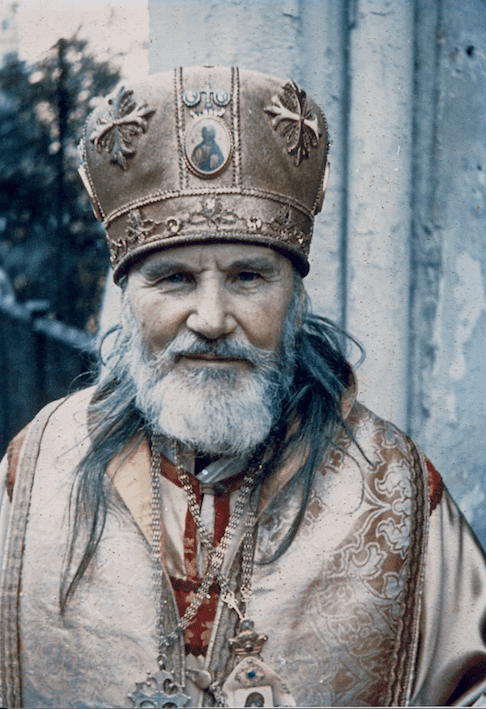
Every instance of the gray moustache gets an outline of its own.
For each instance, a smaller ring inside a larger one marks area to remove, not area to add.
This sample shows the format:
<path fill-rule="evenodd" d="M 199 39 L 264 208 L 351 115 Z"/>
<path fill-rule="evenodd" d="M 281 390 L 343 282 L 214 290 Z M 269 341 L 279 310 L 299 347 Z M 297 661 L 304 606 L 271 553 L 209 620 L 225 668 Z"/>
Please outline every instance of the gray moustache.
<path fill-rule="evenodd" d="M 276 356 L 273 352 L 261 350 L 250 345 L 227 340 L 218 340 L 213 342 L 209 341 L 196 341 L 189 345 L 178 345 L 176 341 L 169 343 L 163 354 L 175 364 L 183 357 L 198 356 L 210 356 L 225 359 L 241 360 L 246 361 L 256 367 L 270 364 L 275 362 Z"/>

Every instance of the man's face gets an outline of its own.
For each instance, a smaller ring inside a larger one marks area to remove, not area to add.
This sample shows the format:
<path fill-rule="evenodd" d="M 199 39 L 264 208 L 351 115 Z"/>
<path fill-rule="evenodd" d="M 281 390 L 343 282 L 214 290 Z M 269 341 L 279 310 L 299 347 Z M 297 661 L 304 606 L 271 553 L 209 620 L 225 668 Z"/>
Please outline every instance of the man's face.
<path fill-rule="evenodd" d="M 130 271 L 126 293 L 139 326 L 143 342 L 151 355 L 156 355 L 179 335 L 190 332 L 210 341 L 225 339 L 237 339 L 266 351 L 278 352 L 285 321 L 294 293 L 293 267 L 288 259 L 271 249 L 254 245 L 238 244 L 204 244 L 174 248 L 152 254 Z M 243 370 L 249 366 L 243 359 L 220 359 L 212 354 L 181 357 L 176 366 L 186 368 L 231 368 Z"/>
<path fill-rule="evenodd" d="M 256 246 L 212 244 L 171 249 L 151 255 L 130 272 L 124 298 L 122 321 L 127 344 L 125 362 L 136 389 L 136 404 L 150 428 L 204 455 L 239 455 L 248 453 L 265 441 L 281 410 L 281 405 L 293 379 L 295 335 L 299 326 L 299 289 L 295 287 L 293 268 L 286 258 L 268 248 Z"/>

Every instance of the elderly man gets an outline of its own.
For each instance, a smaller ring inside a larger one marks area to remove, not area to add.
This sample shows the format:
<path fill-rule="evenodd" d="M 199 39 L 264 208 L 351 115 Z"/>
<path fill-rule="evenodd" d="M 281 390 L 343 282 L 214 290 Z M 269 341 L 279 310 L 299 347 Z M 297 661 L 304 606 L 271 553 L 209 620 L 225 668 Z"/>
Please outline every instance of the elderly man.
<path fill-rule="evenodd" d="M 2 530 L 7 529 L 1 602 L 1 678 L 5 705 L 31 707 L 334 706 L 474 704 L 486 685 L 486 652 L 483 635 L 486 571 L 482 552 L 435 471 L 409 438 L 356 402 L 354 375 L 341 350 L 341 334 L 329 321 L 309 314 L 303 285 L 314 217 L 321 209 L 326 185 L 328 141 L 326 121 L 316 105 L 292 82 L 234 68 L 201 67 L 158 75 L 131 90 L 122 87 L 97 107 L 89 119 L 82 144 L 82 175 L 97 217 L 104 220 L 116 281 L 122 289 L 121 328 L 96 386 L 48 406 L 12 443 L 3 467 L 8 491 L 2 510 Z M 194 160 L 202 135 L 211 135 L 220 153 L 214 163 Z"/>

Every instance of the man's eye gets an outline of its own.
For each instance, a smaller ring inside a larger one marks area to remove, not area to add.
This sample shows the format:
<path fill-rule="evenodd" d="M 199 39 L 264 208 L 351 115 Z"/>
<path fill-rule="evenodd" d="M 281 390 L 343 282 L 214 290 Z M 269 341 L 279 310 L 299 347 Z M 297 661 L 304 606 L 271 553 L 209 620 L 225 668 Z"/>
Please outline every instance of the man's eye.
<path fill-rule="evenodd" d="M 251 282 L 255 281 L 261 277 L 258 273 L 247 271 L 249 272 L 239 272 L 237 276 L 237 279 L 244 282 Z"/>
<path fill-rule="evenodd" d="M 184 273 L 175 273 L 168 276 L 163 280 L 166 282 L 176 284 L 188 282 L 190 279 L 189 275 Z"/>

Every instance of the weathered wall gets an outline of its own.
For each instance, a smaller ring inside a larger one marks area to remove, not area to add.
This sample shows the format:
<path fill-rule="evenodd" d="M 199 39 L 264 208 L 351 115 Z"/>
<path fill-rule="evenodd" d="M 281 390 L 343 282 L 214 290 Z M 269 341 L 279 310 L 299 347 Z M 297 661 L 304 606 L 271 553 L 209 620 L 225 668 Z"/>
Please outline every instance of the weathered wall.
<path fill-rule="evenodd" d="M 415 376 L 410 425 L 413 434 L 447 477 L 447 483 L 485 544 L 486 540 L 486 519 L 482 512 L 486 498 L 486 303 L 485 295 L 486 251 L 485 231 L 486 151 L 486 9 L 482 3 L 469 0 L 445 0 L 425 4 L 418 41 L 421 64 L 418 80 L 421 96 L 427 104 L 427 113 L 418 104 L 416 110 L 417 149 L 415 167 L 419 178 L 413 195 L 414 223 L 414 276 L 412 332 L 415 337 L 412 351 Z M 428 51 L 428 39 L 435 34 L 435 53 Z"/>
<path fill-rule="evenodd" d="M 369 354 L 360 372 L 360 392 L 369 407 L 392 420 L 402 428 L 406 428 L 408 319 L 409 302 L 410 183 L 412 159 L 413 9 L 410 0 L 360 0 L 349 36 L 350 68 L 350 93 L 349 136 L 347 141 L 349 206 L 347 237 L 347 291 L 346 326 L 363 344 Z"/>
<path fill-rule="evenodd" d="M 485 363 L 486 327 L 484 208 L 486 161 L 486 8 L 480 0 L 252 0 L 186 0 L 150 0 L 150 63 L 152 72 L 198 63 L 236 64 L 293 78 L 319 100 L 328 118 L 331 132 L 331 181 L 323 213 L 318 219 L 312 255 L 312 274 L 306 282 L 317 309 L 342 323 L 365 344 L 369 357 L 359 373 L 362 400 L 378 412 L 412 433 L 439 469 L 485 543 L 486 529 L 481 510 L 486 498 L 486 456 Z"/>

